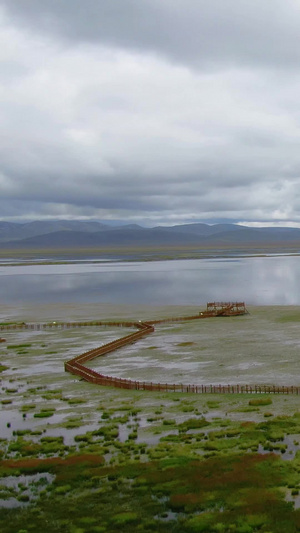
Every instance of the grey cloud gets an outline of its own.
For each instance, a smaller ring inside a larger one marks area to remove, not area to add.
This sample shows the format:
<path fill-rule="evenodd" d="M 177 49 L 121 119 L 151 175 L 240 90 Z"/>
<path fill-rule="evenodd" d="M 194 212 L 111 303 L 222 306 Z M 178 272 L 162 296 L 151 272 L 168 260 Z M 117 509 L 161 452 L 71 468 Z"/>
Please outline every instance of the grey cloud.
<path fill-rule="evenodd" d="M 14 20 L 35 30 L 68 39 L 76 43 L 87 42 L 159 54 L 173 61 L 177 61 L 190 65 L 224 68 L 224 64 L 274 66 L 284 68 L 297 65 L 300 59 L 299 40 L 299 26 L 300 16 L 298 3 L 294 0 L 238 0 L 141 0 L 72 0 L 72 2 L 57 0 L 27 0 L 23 2 L 16 0 L 1 0 L 8 14 Z"/>
<path fill-rule="evenodd" d="M 0 74 L 2 83 L 0 94 L 0 218 L 25 218 L 83 216 L 105 219 L 122 219 L 151 222 L 202 220 L 299 220 L 300 153 L 299 59 L 298 34 L 300 15 L 296 2 L 291 0 L 238 0 L 109 0 L 105 1 L 1 0 L 6 14 L 0 20 L 0 45 L 4 62 Z"/>

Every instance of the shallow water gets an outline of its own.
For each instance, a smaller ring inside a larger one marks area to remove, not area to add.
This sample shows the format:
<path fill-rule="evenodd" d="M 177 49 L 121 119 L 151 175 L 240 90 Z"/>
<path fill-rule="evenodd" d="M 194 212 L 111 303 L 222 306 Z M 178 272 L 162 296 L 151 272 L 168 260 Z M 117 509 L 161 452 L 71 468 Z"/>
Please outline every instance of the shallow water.
<path fill-rule="evenodd" d="M 180 323 L 158 325 L 155 333 L 134 344 L 95 360 L 89 363 L 102 373 L 144 381 L 168 383 L 223 384 L 244 383 L 298 385 L 299 365 L 299 307 L 249 307 L 250 314 L 240 317 L 218 318 Z M 107 410 L 123 399 L 131 402 L 134 397 L 146 411 L 140 418 L 137 443 L 157 444 L 165 432 L 154 430 L 162 424 L 159 418 L 152 423 L 147 418 L 153 418 L 153 410 L 148 412 L 148 404 L 160 411 L 160 403 L 164 404 L 163 417 L 176 418 L 177 423 L 196 415 L 191 412 L 178 413 L 178 404 L 173 402 L 173 394 L 169 394 L 167 400 L 163 395 L 142 393 L 99 387 L 84 382 L 64 371 L 64 361 L 86 350 L 86 346 L 94 347 L 128 333 L 128 328 L 104 327 L 84 327 L 71 330 L 49 330 L 38 332 L 27 330 L 5 332 L 8 341 L 0 346 L 1 363 L 10 368 L 1 374 L 1 397 L 4 402 L 10 400 L 10 404 L 1 404 L 0 432 L 1 438 L 14 439 L 13 431 L 29 429 L 40 430 L 47 436 L 63 436 L 67 445 L 73 445 L 75 435 L 96 429 L 102 422 L 103 402 L 105 397 Z M 37 306 L 31 308 L 31 320 L 35 321 L 36 316 L 55 319 L 68 314 L 67 319 L 80 313 L 83 320 L 101 310 L 102 318 L 107 318 L 105 311 L 113 318 L 128 313 L 135 317 L 176 316 L 194 314 L 194 308 L 139 307 L 134 309 L 109 306 L 49 306 L 48 313 Z M 257 417 L 258 413 L 235 411 L 242 400 L 248 405 L 248 400 L 236 397 L 231 399 L 237 406 L 229 410 L 232 420 L 247 420 Z M 220 407 L 208 412 L 202 404 L 206 400 L 199 395 L 195 395 L 188 400 L 196 403 L 205 417 L 224 416 Z M 290 396 L 286 398 L 274 397 L 274 403 L 287 401 L 295 410 L 299 409 L 299 398 Z M 6 346 L 30 343 L 29 351 L 23 354 Z M 68 419 L 81 418 L 82 427 L 69 429 L 65 427 Z M 125 441 L 132 429 L 125 425 L 119 425 L 120 436 L 118 440 Z M 35 418 L 34 414 L 51 407 L 55 412 L 48 418 Z M 29 314 L 29 309 L 15 307 L 16 316 Z M 22 404 L 34 405 L 23 419 Z M 290 447 L 284 458 L 291 458 Z M 58 391 L 57 397 L 48 393 Z M 9 309 L 13 318 L 13 308 Z"/>
<path fill-rule="evenodd" d="M 81 263 L 41 265 L 42 264 L 11 266 L 0 266 L 0 287 L 2 304 L 35 303 L 53 303 L 58 302 L 71 303 L 99 303 L 165 305 L 193 305 L 215 300 L 239 300 L 246 301 L 248 305 L 300 305 L 300 256 L 279 256 L 206 259 L 141 262 L 123 262 Z"/>
<path fill-rule="evenodd" d="M 4 488 L 12 488 L 15 492 L 15 496 L 19 496 L 20 494 L 28 496 L 31 501 L 38 498 L 40 492 L 49 484 L 53 482 L 55 476 L 49 473 L 44 472 L 31 475 L 9 476 L 1 478 L 1 486 Z M 0 508 L 12 508 L 23 507 L 29 505 L 29 501 L 20 501 L 15 497 L 11 497 L 4 499 L 0 498 Z"/>

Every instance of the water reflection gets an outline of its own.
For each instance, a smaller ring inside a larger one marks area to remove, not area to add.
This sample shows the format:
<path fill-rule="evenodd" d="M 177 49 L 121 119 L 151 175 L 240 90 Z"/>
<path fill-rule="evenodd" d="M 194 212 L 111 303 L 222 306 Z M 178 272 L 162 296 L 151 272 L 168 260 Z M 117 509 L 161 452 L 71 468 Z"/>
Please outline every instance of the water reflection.
<path fill-rule="evenodd" d="M 0 267 L 0 280 L 1 302 L 10 304 L 25 303 L 81 303 L 110 303 L 195 305 L 211 300 L 245 300 L 248 305 L 300 305 L 300 256 L 280 257 L 264 257 L 233 259 L 167 261 L 143 263 L 134 262 L 130 263 L 80 264 L 73 263 L 69 265 L 44 265 Z"/>

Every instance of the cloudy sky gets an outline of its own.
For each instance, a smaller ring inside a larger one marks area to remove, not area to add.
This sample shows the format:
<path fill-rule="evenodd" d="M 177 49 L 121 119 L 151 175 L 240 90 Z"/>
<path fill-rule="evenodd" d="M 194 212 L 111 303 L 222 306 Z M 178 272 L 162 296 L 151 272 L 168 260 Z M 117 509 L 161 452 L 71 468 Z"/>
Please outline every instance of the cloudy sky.
<path fill-rule="evenodd" d="M 300 226 L 300 1 L 294 0 L 0 0 L 0 220 L 15 221 L 56 218 L 76 218 L 131 222 L 147 225 L 226 221 L 258 225 L 281 225 Z"/>

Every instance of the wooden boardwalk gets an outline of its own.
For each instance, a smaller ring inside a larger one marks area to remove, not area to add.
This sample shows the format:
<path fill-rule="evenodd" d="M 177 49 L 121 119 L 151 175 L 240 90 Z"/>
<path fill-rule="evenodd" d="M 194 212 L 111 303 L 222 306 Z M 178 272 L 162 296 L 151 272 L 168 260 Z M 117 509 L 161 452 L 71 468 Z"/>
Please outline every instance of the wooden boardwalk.
<path fill-rule="evenodd" d="M 85 352 L 65 362 L 65 370 L 80 377 L 86 381 L 95 384 L 133 390 L 165 392 L 174 392 L 200 394 L 300 394 L 300 386 L 257 385 L 225 384 L 212 385 L 208 384 L 204 385 L 184 384 L 156 383 L 119 378 L 104 375 L 88 367 L 84 363 L 108 354 L 123 347 L 136 342 L 142 338 L 155 332 L 154 325 L 165 323 L 190 321 L 213 317 L 241 315 L 247 313 L 244 302 L 231 303 L 225 302 L 211 302 L 207 304 L 207 309 L 197 315 L 178 317 L 172 317 L 144 322 L 120 321 L 97 321 L 75 322 L 54 322 L 31 324 L 22 323 L 1 325 L 0 331 L 9 331 L 19 329 L 33 330 L 64 329 L 94 326 L 115 326 L 125 328 L 135 328 L 136 331 L 99 347 Z"/>

